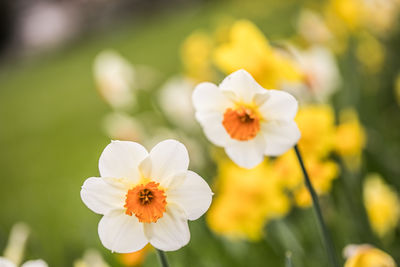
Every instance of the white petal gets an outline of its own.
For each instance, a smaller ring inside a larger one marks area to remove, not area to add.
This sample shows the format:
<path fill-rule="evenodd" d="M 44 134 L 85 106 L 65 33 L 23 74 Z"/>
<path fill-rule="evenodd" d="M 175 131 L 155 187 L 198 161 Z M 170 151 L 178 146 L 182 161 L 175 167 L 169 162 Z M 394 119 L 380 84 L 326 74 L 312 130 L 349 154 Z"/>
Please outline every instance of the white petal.
<path fill-rule="evenodd" d="M 184 246 L 189 242 L 190 238 L 190 233 L 185 213 L 179 206 L 172 204 L 168 204 L 166 211 L 160 219 L 155 223 L 144 224 L 144 229 L 147 237 L 152 245 L 156 248 L 165 251 L 172 251 L 177 250 Z"/>
<path fill-rule="evenodd" d="M 249 103 L 253 100 L 253 96 L 257 93 L 262 93 L 265 89 L 261 87 L 247 71 L 241 69 L 231 74 L 225 78 L 219 86 L 220 89 L 224 91 L 233 91 L 238 98 L 239 101 L 244 101 L 245 103 Z"/>
<path fill-rule="evenodd" d="M 231 138 L 230 137 L 226 131 L 222 123 L 223 119 L 223 114 L 221 113 L 217 113 L 213 112 L 215 113 L 201 113 L 203 114 L 196 113 L 196 116 L 198 120 L 202 125 L 205 134 L 208 139 L 215 145 L 224 147 Z"/>
<path fill-rule="evenodd" d="M 165 188 L 168 188 L 168 190 L 172 190 L 179 186 L 183 184 L 186 178 L 188 171 L 184 171 L 184 172 L 175 173 L 165 178 L 164 178 L 162 183 Z"/>
<path fill-rule="evenodd" d="M 296 99 L 292 95 L 288 93 L 283 91 L 273 90 L 268 90 L 269 97 L 264 103 L 264 104 L 259 107 L 259 110 L 267 121 L 270 120 L 287 120 L 285 121 L 293 120 L 296 115 L 298 107 L 298 103 Z"/>
<path fill-rule="evenodd" d="M 96 213 L 105 215 L 111 211 L 118 209 L 125 209 L 123 208 L 125 201 L 125 196 L 129 188 L 126 184 L 121 181 L 117 179 L 111 179 L 111 178 L 106 181 L 106 178 L 101 178 L 91 177 L 86 180 L 83 185 L 80 192 L 82 200 L 88 208 Z"/>
<path fill-rule="evenodd" d="M 142 177 L 151 178 L 152 162 L 149 154 L 139 165 L 138 167 L 140 172 L 142 176 Z"/>
<path fill-rule="evenodd" d="M 167 196 L 169 204 L 171 202 L 179 204 L 185 212 L 189 220 L 196 220 L 205 213 L 208 209 L 211 203 L 213 194 L 208 184 L 204 179 L 194 172 L 188 170 L 186 178 L 183 183 L 178 187 L 173 190 L 169 191 Z"/>
<path fill-rule="evenodd" d="M 128 253 L 137 251 L 143 248 L 148 242 L 147 238 L 145 237 L 142 223 L 140 223 L 136 217 L 127 215 L 123 212 L 119 211 L 114 211 L 109 214 L 104 216 L 101 220 L 98 226 L 98 231 L 100 239 L 102 243 L 105 247 L 113 252 L 124 253 Z"/>
<path fill-rule="evenodd" d="M 286 122 L 282 122 L 276 121 L 278 122 L 271 122 L 261 125 L 263 135 L 265 136 L 266 147 L 265 150 L 265 154 L 271 156 L 276 156 L 280 155 L 284 153 L 296 144 L 299 139 L 301 135 L 299 129 L 294 121 Z"/>
<path fill-rule="evenodd" d="M 226 97 L 224 95 L 221 91 L 214 83 L 204 82 L 197 85 L 192 95 L 193 104 L 197 112 L 224 112 L 227 107 L 232 105 L 232 102 Z"/>
<path fill-rule="evenodd" d="M 230 143 L 225 147 L 225 151 L 230 158 L 239 166 L 245 168 L 250 169 L 256 166 L 262 162 L 264 158 L 265 140 L 262 134 L 258 134 L 254 139 L 246 141 L 237 141 L 232 139 Z"/>
<path fill-rule="evenodd" d="M 164 183 L 170 182 L 168 178 L 172 175 L 178 174 L 184 172 L 188 171 L 189 159 L 188 152 L 185 146 L 181 143 L 175 140 L 169 139 L 159 143 L 153 148 L 149 154 L 149 157 L 151 161 L 151 173 L 149 178 L 160 183 L 161 186 L 168 186 Z"/>
<path fill-rule="evenodd" d="M 253 103 L 258 107 L 262 106 L 270 97 L 269 91 L 272 91 L 270 90 L 264 90 L 264 92 L 262 93 L 258 93 L 254 95 L 253 99 Z"/>
<path fill-rule="evenodd" d="M 148 154 L 145 148 L 141 145 L 137 143 L 128 141 L 112 141 L 104 150 L 100 157 L 99 164 L 99 168 L 101 177 L 128 178 L 133 181 L 137 181 L 140 177 L 139 176 L 138 166 L 140 163 Z"/>
<path fill-rule="evenodd" d="M 16 265 L 12 262 L 6 258 L 2 257 L 0 257 L 0 267 L 16 267 Z"/>
<path fill-rule="evenodd" d="M 48 267 L 48 264 L 44 261 L 40 259 L 36 260 L 31 260 L 26 262 L 22 265 L 20 266 L 23 267 Z M 0 266 L 2 266 L 1 263 Z"/>

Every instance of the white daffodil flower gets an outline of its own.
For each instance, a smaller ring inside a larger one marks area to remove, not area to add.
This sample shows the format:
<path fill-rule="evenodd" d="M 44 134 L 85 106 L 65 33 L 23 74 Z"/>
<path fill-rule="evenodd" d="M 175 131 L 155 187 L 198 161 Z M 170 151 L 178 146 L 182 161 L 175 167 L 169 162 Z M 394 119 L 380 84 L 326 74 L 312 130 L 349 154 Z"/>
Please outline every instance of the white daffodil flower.
<path fill-rule="evenodd" d="M 28 261 L 21 265 L 21 267 L 48 267 L 47 263 L 42 260 L 38 259 L 40 260 L 32 260 Z M 11 261 L 6 258 L 2 257 L 0 257 L 0 267 L 17 267 L 17 265 Z"/>
<path fill-rule="evenodd" d="M 304 75 L 304 82 L 292 83 L 284 83 L 282 87 L 286 91 L 292 94 L 303 104 L 306 102 L 314 102 L 327 103 L 333 94 L 338 90 L 341 83 L 341 79 L 338 67 L 334 56 L 330 50 L 322 46 L 313 46 L 307 50 L 301 51 L 293 46 L 289 46 L 289 49 L 298 63 Z"/>
<path fill-rule="evenodd" d="M 81 197 L 86 206 L 96 213 L 104 215 L 98 226 L 99 237 L 103 245 L 112 251 L 126 253 L 137 251 L 141 249 L 148 243 L 161 250 L 166 251 L 176 250 L 187 244 L 190 239 L 190 234 L 187 220 L 195 220 L 204 214 L 210 206 L 213 194 L 207 183 L 197 174 L 188 170 L 189 161 L 188 152 L 183 144 L 174 140 L 166 140 L 159 143 L 148 153 L 144 147 L 138 143 L 127 141 L 112 141 L 104 150 L 99 160 L 100 178 L 94 177 L 87 179 L 82 186 Z"/>
<path fill-rule="evenodd" d="M 190 130 L 196 127 L 197 125 L 193 118 L 194 114 L 194 110 L 193 106 L 191 102 L 191 97 L 195 83 L 191 80 L 187 78 L 179 76 L 174 76 L 166 81 L 160 90 L 159 97 L 159 102 L 161 107 L 163 111 L 171 122 L 180 127 Z"/>
<path fill-rule="evenodd" d="M 124 108 L 132 106 L 135 101 L 135 96 L 133 91 L 136 75 L 135 70 L 131 64 L 117 52 L 112 50 L 105 50 L 98 54 L 95 59 L 93 67 L 93 72 L 98 91 L 105 101 L 115 108 Z"/>
<path fill-rule="evenodd" d="M 79 259 L 74 262 L 73 267 L 110 267 L 110 265 L 106 263 L 102 257 L 102 256 L 98 251 L 93 249 L 86 250 L 83 256 L 82 259 Z"/>
<path fill-rule="evenodd" d="M 227 154 L 237 165 L 247 168 L 252 168 L 262 162 L 264 155 L 275 156 L 281 155 L 293 146 L 300 137 L 300 132 L 294 120 L 298 107 L 296 99 L 288 93 L 276 90 L 266 90 L 257 83 L 249 73 L 244 70 L 238 70 L 225 78 L 219 86 L 207 82 L 199 84 L 195 89 L 192 98 L 196 113 L 196 118 L 202 126 L 206 135 L 211 142 L 218 146 L 224 147 Z"/>
<path fill-rule="evenodd" d="M 11 230 L 6 248 L 5 247 L 3 256 L 7 259 L 18 265 L 22 262 L 24 256 L 25 246 L 30 233 L 30 229 L 28 225 L 26 223 L 20 222 L 15 224 L 14 224 Z"/>
<path fill-rule="evenodd" d="M 326 24 L 322 15 L 309 9 L 304 9 L 300 11 L 297 23 L 297 30 L 300 35 L 311 44 L 321 44 L 326 43 L 334 39 L 334 36 Z"/>
<path fill-rule="evenodd" d="M 24 267 L 48 267 L 47 263 L 41 259 L 28 261 L 21 265 L 20 265 L 24 255 L 25 245 L 29 235 L 30 229 L 28 225 L 22 222 L 18 222 L 12 227 L 8 242 L 6 248 L 5 248 L 3 257 L 0 256 L 0 267 L 15 267 L 19 266 Z"/>

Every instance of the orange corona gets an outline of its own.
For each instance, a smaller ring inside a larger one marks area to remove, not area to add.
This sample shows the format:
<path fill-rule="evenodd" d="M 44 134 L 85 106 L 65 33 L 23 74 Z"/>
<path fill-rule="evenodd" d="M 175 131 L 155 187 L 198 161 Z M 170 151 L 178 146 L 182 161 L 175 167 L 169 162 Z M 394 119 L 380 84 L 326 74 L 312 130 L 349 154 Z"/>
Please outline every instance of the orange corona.
<path fill-rule="evenodd" d="M 145 184 L 140 184 L 129 190 L 127 194 L 124 207 L 126 208 L 126 214 L 132 216 L 133 214 L 138 218 L 140 222 L 148 223 L 155 222 L 163 216 L 163 214 L 166 210 L 166 198 L 164 190 L 159 188 L 159 183 L 151 182 Z"/>
<path fill-rule="evenodd" d="M 225 111 L 223 120 L 222 124 L 231 138 L 241 141 L 246 141 L 254 138 L 260 130 L 260 120 L 258 115 L 250 108 L 244 106 L 240 106 L 235 109 L 229 108 Z"/>

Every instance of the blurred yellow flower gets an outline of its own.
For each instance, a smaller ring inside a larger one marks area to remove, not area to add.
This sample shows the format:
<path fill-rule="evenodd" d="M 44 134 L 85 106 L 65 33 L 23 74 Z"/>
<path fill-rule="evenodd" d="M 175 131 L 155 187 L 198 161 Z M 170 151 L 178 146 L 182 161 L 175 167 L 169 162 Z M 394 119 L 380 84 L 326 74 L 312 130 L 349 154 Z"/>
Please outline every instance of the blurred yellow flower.
<path fill-rule="evenodd" d="M 377 39 L 372 35 L 366 32 L 359 35 L 359 41 L 356 50 L 356 55 L 359 61 L 364 65 L 367 70 L 372 73 L 376 73 L 381 70 L 382 66 L 384 62 L 385 54 L 385 49 L 378 39 Z"/>
<path fill-rule="evenodd" d="M 264 226 L 269 220 L 286 215 L 290 208 L 289 200 L 284 191 L 282 180 L 277 177 L 271 170 L 270 165 L 267 161 L 250 170 L 239 167 L 228 159 L 218 161 L 217 193 L 213 203 L 206 217 L 208 224 L 213 231 L 219 234 L 235 239 L 242 239 L 257 240 L 262 237 Z"/>
<path fill-rule="evenodd" d="M 400 206 L 399 197 L 395 189 L 386 184 L 383 179 L 379 174 L 369 174 L 364 182 L 363 191 L 363 196 L 364 204 L 366 208 L 368 217 L 374 232 L 381 237 L 382 237 L 393 231 L 396 227 L 399 221 L 400 215 Z"/>
<path fill-rule="evenodd" d="M 362 18 L 362 9 L 360 8 L 362 5 L 362 1 L 360 0 L 331 0 L 328 6 L 340 20 L 344 22 L 347 27 L 351 30 L 355 30 L 360 26 Z"/>
<path fill-rule="evenodd" d="M 297 115 L 295 120 L 302 134 L 298 144 L 303 155 L 304 162 L 309 173 L 311 181 L 316 191 L 320 196 L 330 192 L 333 180 L 337 178 L 339 174 L 339 166 L 327 157 L 333 152 L 335 137 L 335 127 L 334 123 L 335 119 L 334 113 L 331 107 L 327 105 L 310 105 L 301 107 Z M 310 195 L 303 183 L 303 175 L 299 166 L 298 160 L 293 150 L 291 150 L 286 153 L 275 160 L 272 164 L 273 171 L 279 178 L 293 195 L 296 205 L 303 207 L 308 207 L 312 204 Z"/>
<path fill-rule="evenodd" d="M 122 265 L 131 267 L 136 266 L 140 266 L 144 262 L 145 258 L 152 248 L 152 246 L 148 244 L 142 249 L 138 251 L 130 253 L 119 254 L 118 257 L 119 261 L 123 264 Z"/>
<path fill-rule="evenodd" d="M 339 155 L 343 157 L 348 167 L 352 169 L 356 168 L 360 165 L 362 149 L 364 148 L 366 141 L 366 135 L 364 130 L 358 119 L 356 111 L 352 109 L 345 109 L 340 114 L 340 124 L 336 127 L 335 144 L 335 150 Z"/>
<path fill-rule="evenodd" d="M 380 250 L 369 245 L 349 245 L 345 247 L 344 252 L 345 256 L 347 259 L 345 263 L 344 267 L 395 267 L 397 266 L 395 262 L 391 256 L 381 250 Z"/>
<path fill-rule="evenodd" d="M 335 117 L 332 108 L 328 105 L 310 105 L 300 108 L 298 113 L 295 119 L 302 134 L 298 144 L 302 152 L 305 156 L 310 155 L 314 157 L 323 157 L 328 155 L 332 150 L 334 146 L 334 141 L 335 127 L 334 123 Z"/>
<path fill-rule="evenodd" d="M 305 159 L 306 161 L 305 163 L 310 176 L 310 179 L 318 195 L 323 195 L 328 193 L 331 189 L 333 180 L 337 178 L 339 173 L 339 169 L 337 165 L 334 161 L 329 160 L 323 161 L 312 159 Z M 296 204 L 300 207 L 308 207 L 312 205 L 312 200 L 309 192 L 302 183 L 301 187 L 294 191 L 294 195 Z"/>
<path fill-rule="evenodd" d="M 330 0 L 326 6 L 325 11 L 325 17 L 331 31 L 338 37 L 344 37 L 351 33 L 356 33 L 361 30 L 365 29 L 379 35 L 384 36 L 391 32 L 392 29 L 397 28 L 394 25 L 398 16 L 400 8 L 400 2 L 396 0 L 367 0 Z"/>
<path fill-rule="evenodd" d="M 298 160 L 293 150 L 290 150 L 284 154 L 271 163 L 273 167 L 273 171 L 282 181 L 285 187 L 286 187 L 290 190 L 294 190 L 300 187 L 303 182 L 303 175 L 299 166 Z"/>
<path fill-rule="evenodd" d="M 245 20 L 240 20 L 234 23 L 230 31 L 229 41 L 220 45 L 215 49 L 214 60 L 217 67 L 227 74 L 229 74 L 239 69 L 244 69 L 250 73 L 264 88 L 280 88 L 280 84 L 284 81 L 297 81 L 302 79 L 302 74 L 293 61 L 277 50 L 271 47 L 261 31 L 252 22 Z"/>
<path fill-rule="evenodd" d="M 184 69 L 184 72 L 186 76 L 200 82 L 200 81 L 213 80 L 213 72 L 211 66 L 211 58 L 213 46 L 213 41 L 211 37 L 207 34 L 203 32 L 196 31 L 186 38 L 182 45 L 181 50 L 181 57 Z"/>
<path fill-rule="evenodd" d="M 276 160 L 273 164 L 273 170 L 289 190 L 293 192 L 295 203 L 301 207 L 308 207 L 312 204 L 310 195 L 303 183 L 303 175 L 298 165 L 298 161 L 293 150 L 291 150 Z M 334 161 L 326 159 L 319 159 L 308 155 L 304 157 L 304 162 L 309 173 L 310 179 L 318 195 L 322 195 L 327 194 L 331 189 L 333 180 L 337 178 L 339 173 L 339 169 L 337 165 Z"/>

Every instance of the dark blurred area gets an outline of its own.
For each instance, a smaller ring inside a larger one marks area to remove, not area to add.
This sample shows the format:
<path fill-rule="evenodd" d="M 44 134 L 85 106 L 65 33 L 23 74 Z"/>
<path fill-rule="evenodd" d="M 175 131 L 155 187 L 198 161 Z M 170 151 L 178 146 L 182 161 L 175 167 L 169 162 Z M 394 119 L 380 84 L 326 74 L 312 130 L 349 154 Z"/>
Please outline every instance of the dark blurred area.
<path fill-rule="evenodd" d="M 141 17 L 150 16 L 173 9 L 184 6 L 191 6 L 196 3 L 203 2 L 203 0 L 122 0 L 115 1 L 101 0 L 55 0 L 51 1 L 41 0 L 5 0 L 0 2 L 0 62 L 8 58 L 23 57 L 54 49 L 63 45 L 69 43 L 90 32 L 100 31 L 106 29 L 111 25 L 128 19 L 130 20 Z"/>

